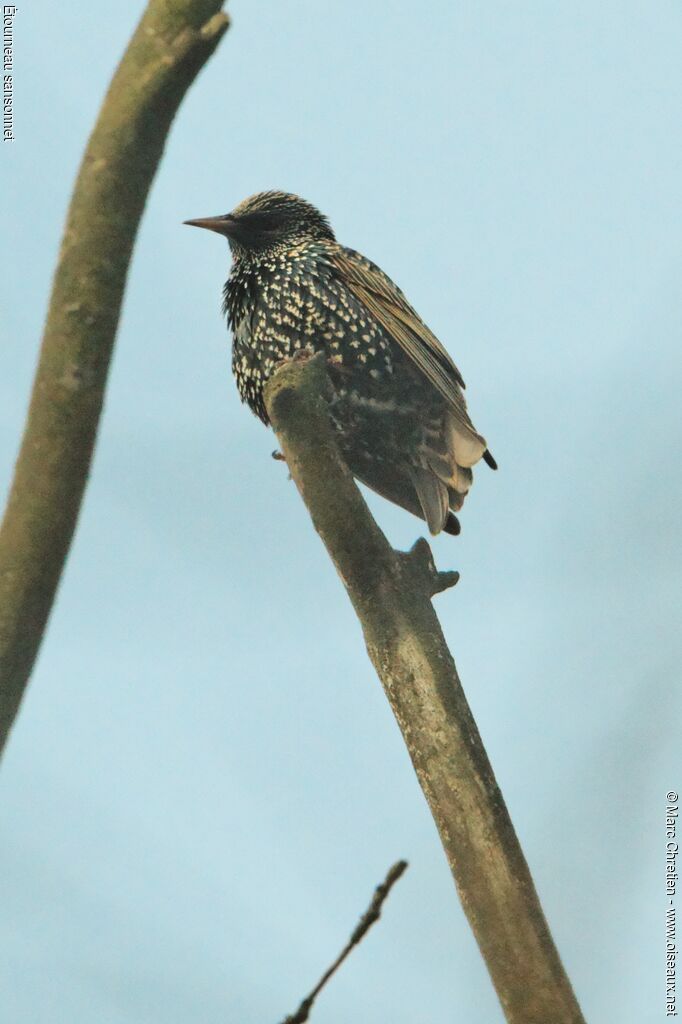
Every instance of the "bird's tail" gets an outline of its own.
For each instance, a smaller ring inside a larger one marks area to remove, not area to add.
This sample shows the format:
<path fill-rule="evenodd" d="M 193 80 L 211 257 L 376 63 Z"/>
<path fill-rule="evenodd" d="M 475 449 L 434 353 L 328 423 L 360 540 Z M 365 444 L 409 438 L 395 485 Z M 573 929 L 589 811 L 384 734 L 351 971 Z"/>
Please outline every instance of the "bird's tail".
<path fill-rule="evenodd" d="M 495 470 L 498 466 L 487 448 L 485 439 L 458 419 L 446 414 L 437 440 L 431 436 L 422 453 L 425 465 L 411 468 L 410 474 L 422 512 L 431 533 L 435 535 L 442 531 L 453 532 L 448 526 L 451 517 L 458 523 L 453 514 L 461 508 L 473 481 L 472 466 L 482 458 Z"/>
<path fill-rule="evenodd" d="M 460 522 L 455 514 L 462 506 L 473 480 L 472 465 L 482 458 L 496 469 L 494 461 L 488 453 L 485 440 L 473 430 L 465 431 L 460 423 L 453 424 L 446 412 L 445 419 L 436 420 L 426 428 L 418 453 L 419 464 L 405 460 L 402 464 L 386 460 L 373 460 L 371 464 L 346 454 L 352 474 L 381 496 L 426 521 L 430 532 L 435 535 L 443 531 L 452 535 L 460 534 Z"/>

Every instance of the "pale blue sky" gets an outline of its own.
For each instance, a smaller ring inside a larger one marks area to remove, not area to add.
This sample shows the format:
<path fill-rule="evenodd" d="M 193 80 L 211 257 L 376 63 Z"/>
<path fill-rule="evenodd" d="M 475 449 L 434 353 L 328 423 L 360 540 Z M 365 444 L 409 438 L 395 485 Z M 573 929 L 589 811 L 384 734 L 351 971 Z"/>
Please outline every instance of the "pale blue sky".
<path fill-rule="evenodd" d="M 239 403 L 229 371 L 229 341 L 218 310 L 229 258 L 222 240 L 180 226 L 186 217 L 222 213 L 250 192 L 273 186 L 301 193 L 327 212 L 341 240 L 367 253 L 394 277 L 453 354 L 467 380 L 470 408 L 501 466 L 497 475 L 481 469 L 462 516 L 463 535 L 434 541 L 437 562 L 462 571 L 461 585 L 436 600 L 439 614 L 563 956 L 588 1020 L 646 1024 L 664 1020 L 664 794 L 682 783 L 679 737 L 680 354 L 682 221 L 682 6 L 673 2 L 361 3 L 233 1 L 233 27 L 181 110 L 145 215 L 133 263 L 94 468 L 74 546 L 35 675 L 2 768 L 0 1013 L 13 1024 L 273 1023 L 289 1013 L 339 949 L 388 864 L 402 855 L 412 862 L 378 926 L 320 999 L 314 1021 L 412 1024 L 433 1019 L 498 1024 L 503 1018 L 456 897 L 437 836 L 342 588 L 282 467 L 269 458 L 275 441 Z M 0 476 L 8 482 L 21 428 L 65 207 L 82 149 L 109 76 L 142 7 L 141 3 L 21 6 L 15 21 L 16 143 L 3 145 L 4 342 L 0 350 Z M 418 521 L 374 498 L 376 516 L 396 546 L 409 546 L 421 532 Z"/>

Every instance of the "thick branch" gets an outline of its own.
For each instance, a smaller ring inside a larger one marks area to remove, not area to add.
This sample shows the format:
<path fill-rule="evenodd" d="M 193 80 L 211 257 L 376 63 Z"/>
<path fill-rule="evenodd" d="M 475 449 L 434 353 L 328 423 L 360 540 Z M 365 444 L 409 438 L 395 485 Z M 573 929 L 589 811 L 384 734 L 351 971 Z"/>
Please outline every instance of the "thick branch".
<path fill-rule="evenodd" d="M 73 534 L 90 465 L 130 258 L 141 215 L 172 121 L 183 96 L 229 26 L 220 0 L 151 0 L 114 75 L 83 158 L 66 221 L 27 422 L 0 536 L 0 751 L 16 714 L 41 641 Z"/>
<path fill-rule="evenodd" d="M 426 542 L 419 542 L 408 557 L 393 550 L 376 524 L 337 449 L 323 397 L 328 386 L 323 358 L 289 362 L 277 371 L 266 387 L 266 406 L 292 476 L 351 599 L 363 629 L 367 650 L 383 685 L 439 831 L 465 909 L 509 1024 L 585 1024 L 551 936 L 527 865 L 431 603 L 435 571 Z"/>

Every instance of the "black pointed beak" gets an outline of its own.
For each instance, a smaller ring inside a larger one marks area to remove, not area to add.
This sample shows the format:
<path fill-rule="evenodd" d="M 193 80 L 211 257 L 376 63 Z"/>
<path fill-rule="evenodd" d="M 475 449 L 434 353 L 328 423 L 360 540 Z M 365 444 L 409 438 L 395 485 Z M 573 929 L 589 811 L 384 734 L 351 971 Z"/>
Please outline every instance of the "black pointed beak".
<path fill-rule="evenodd" d="M 236 226 L 236 220 L 229 216 L 220 216 L 216 217 L 202 218 L 183 221 L 187 225 L 208 229 L 218 233 L 226 237 L 230 237 Z"/>

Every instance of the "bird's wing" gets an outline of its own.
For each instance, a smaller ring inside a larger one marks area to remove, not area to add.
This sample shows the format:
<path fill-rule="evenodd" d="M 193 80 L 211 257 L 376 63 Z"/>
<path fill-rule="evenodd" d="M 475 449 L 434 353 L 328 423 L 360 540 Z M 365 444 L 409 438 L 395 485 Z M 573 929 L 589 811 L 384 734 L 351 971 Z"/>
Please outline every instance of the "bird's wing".
<path fill-rule="evenodd" d="M 347 285 L 373 314 L 447 400 L 451 399 L 453 385 L 464 388 L 465 384 L 459 371 L 444 347 L 410 305 L 402 292 L 379 267 L 352 249 L 339 247 L 333 258 L 342 278 Z"/>
<path fill-rule="evenodd" d="M 469 436 L 477 450 L 483 440 L 476 432 L 469 418 L 462 390 L 465 386 L 461 374 L 444 347 L 410 305 L 402 292 L 380 268 L 352 249 L 338 247 L 330 257 L 341 279 L 385 330 L 397 343 L 426 378 L 439 392 L 451 408 L 455 421 L 463 434 Z M 480 457 L 485 446 L 484 442 L 475 458 Z"/>
<path fill-rule="evenodd" d="M 454 440 L 453 449 L 461 466 L 472 466 L 485 452 L 485 440 L 475 429 L 470 419 L 462 390 L 464 382 L 452 359 L 399 289 L 375 263 L 351 249 L 338 246 L 330 256 L 333 265 L 344 284 L 376 319 L 386 332 L 410 358 L 414 365 L 443 397 L 451 411 L 450 421 Z"/>

